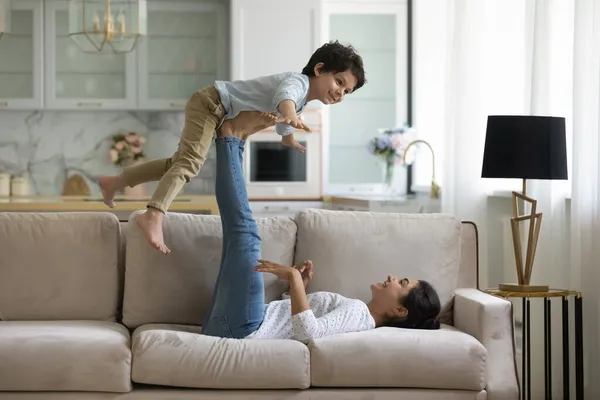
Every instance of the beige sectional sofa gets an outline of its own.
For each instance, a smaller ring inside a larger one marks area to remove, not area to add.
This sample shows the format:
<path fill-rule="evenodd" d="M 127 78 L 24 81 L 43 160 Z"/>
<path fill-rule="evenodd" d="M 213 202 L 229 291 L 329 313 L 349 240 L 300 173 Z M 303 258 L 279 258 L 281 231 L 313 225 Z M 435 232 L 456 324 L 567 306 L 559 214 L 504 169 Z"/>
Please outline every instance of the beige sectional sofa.
<path fill-rule="evenodd" d="M 509 400 L 518 399 L 511 303 L 477 291 L 477 227 L 442 214 L 385 214 L 316 210 L 308 210 L 290 218 L 258 218 L 264 258 L 290 265 L 297 260 L 312 259 L 316 273 L 308 291 L 328 290 L 369 301 L 369 283 L 382 281 L 390 274 L 428 280 L 436 286 L 444 305 L 442 330 L 430 331 L 379 328 L 371 331 L 330 336 L 305 345 L 291 340 L 239 340 L 210 337 L 200 334 L 218 268 L 221 250 L 221 225 L 218 217 L 168 213 L 163 230 L 172 253 L 165 256 L 150 249 L 134 223 L 122 224 L 111 213 L 0 213 L 0 399 L 106 399 L 117 400 L 188 399 L 340 399 Z M 265 274 L 266 300 L 278 299 L 286 289 L 285 283 Z"/>

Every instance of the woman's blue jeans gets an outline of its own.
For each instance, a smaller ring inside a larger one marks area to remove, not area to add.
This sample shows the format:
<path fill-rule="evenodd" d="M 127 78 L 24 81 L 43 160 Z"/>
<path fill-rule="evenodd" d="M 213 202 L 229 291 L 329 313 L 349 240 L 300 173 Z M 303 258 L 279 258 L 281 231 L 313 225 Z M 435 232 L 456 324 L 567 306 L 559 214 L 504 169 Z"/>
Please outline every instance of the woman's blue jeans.
<path fill-rule="evenodd" d="M 227 338 L 243 338 L 258 329 L 263 320 L 265 307 L 264 298 L 264 284 L 262 273 L 252 270 L 261 256 L 260 249 L 261 241 L 256 223 L 250 209 L 242 168 L 243 154 L 245 142 L 237 137 L 217 137 L 215 141 L 217 158 L 216 185 L 215 189 L 223 230 L 223 244 L 220 268 L 214 290 L 211 307 L 203 327 L 203 334 Z"/>

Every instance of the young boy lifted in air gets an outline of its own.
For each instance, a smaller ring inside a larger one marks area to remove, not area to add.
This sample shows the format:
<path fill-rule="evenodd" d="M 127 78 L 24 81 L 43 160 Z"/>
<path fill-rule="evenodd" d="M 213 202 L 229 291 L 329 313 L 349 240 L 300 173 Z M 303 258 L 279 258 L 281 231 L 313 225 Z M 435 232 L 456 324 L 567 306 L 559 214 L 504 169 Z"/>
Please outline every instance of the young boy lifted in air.
<path fill-rule="evenodd" d="M 186 104 L 185 121 L 178 148 L 171 158 L 158 159 L 128 167 L 119 176 L 102 176 L 99 181 L 104 203 L 114 209 L 114 195 L 127 186 L 132 187 L 145 182 L 160 181 L 147 206 L 146 212 L 137 218 L 137 222 L 151 245 L 165 254 L 170 252 L 163 239 L 162 225 L 163 217 L 183 185 L 196 176 L 203 165 L 215 131 L 226 120 L 233 120 L 242 111 L 255 111 L 241 114 L 233 123 L 245 126 L 245 130 L 252 131 L 255 126 L 267 126 L 277 121 L 276 132 L 282 136 L 282 144 L 300 151 L 306 150 L 294 138 L 293 129 L 310 130 L 299 118 L 308 101 L 318 100 L 326 105 L 340 103 L 346 95 L 365 85 L 365 76 L 362 59 L 351 46 L 345 46 L 336 41 L 325 44 L 315 51 L 301 73 L 289 72 L 246 80 L 216 82 L 195 92 Z"/>

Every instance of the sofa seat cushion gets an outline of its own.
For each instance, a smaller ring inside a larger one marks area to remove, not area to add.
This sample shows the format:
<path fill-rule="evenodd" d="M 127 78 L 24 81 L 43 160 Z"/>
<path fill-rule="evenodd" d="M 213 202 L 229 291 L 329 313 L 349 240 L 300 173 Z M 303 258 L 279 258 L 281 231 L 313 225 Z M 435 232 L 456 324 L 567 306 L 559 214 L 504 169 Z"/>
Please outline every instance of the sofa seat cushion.
<path fill-rule="evenodd" d="M 195 388 L 236 389 L 307 389 L 310 385 L 310 365 L 308 348 L 300 342 L 289 340 L 227 339 L 202 335 L 200 328 L 180 325 L 152 324 L 137 328 L 132 335 L 132 351 L 133 357 L 132 380 L 137 383 Z"/>
<path fill-rule="evenodd" d="M 486 362 L 487 352 L 483 345 L 474 338 L 447 325 L 443 325 L 441 330 L 417 330 L 382 327 L 369 331 L 336 335 L 318 339 L 310 343 L 312 385 L 324 387 L 391 387 L 468 390 L 483 390 L 486 386 Z"/>
<path fill-rule="evenodd" d="M 112 392 L 129 392 L 131 388 L 130 370 L 131 364 L 130 335 L 125 327 L 117 323 L 94 321 L 0 321 L 0 387 L 0 391 L 89 391 Z"/>

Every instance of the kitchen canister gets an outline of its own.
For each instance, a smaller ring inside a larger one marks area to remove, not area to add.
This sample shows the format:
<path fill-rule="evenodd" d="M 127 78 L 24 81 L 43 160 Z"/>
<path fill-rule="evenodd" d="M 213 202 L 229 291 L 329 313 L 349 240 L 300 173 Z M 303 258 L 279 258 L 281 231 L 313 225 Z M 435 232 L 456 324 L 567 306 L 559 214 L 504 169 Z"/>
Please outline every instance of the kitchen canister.
<path fill-rule="evenodd" d="M 11 178 L 9 174 L 0 171 L 0 197 L 9 196 L 10 196 L 11 184 Z"/>
<path fill-rule="evenodd" d="M 29 179 L 25 176 L 17 176 L 12 178 L 11 183 L 11 196 L 19 197 L 20 196 L 26 196 L 30 194 L 29 187 Z"/>

